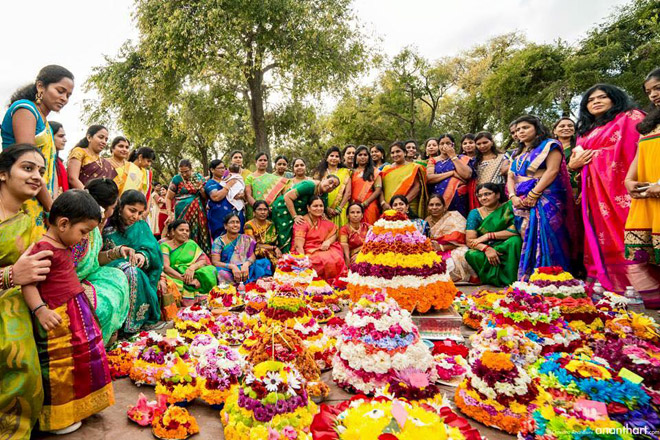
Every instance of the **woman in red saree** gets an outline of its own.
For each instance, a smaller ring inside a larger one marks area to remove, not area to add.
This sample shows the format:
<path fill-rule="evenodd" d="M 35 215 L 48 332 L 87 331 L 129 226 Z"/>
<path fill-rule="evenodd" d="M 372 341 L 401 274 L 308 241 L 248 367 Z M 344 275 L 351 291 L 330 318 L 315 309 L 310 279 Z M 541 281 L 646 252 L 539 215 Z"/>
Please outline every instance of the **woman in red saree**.
<path fill-rule="evenodd" d="M 367 232 L 369 231 L 370 225 L 363 220 L 364 216 L 364 208 L 360 203 L 354 202 L 349 205 L 347 210 L 349 223 L 341 227 L 338 234 L 341 247 L 343 248 L 345 263 L 348 268 L 354 262 L 356 257 L 360 251 L 366 239 Z"/>
<path fill-rule="evenodd" d="M 636 154 L 639 135 L 635 127 L 644 117 L 642 112 L 632 109 L 632 104 L 625 92 L 611 85 L 599 84 L 589 89 L 583 96 L 580 106 L 577 145 L 573 152 L 569 165 L 572 170 L 582 169 L 581 177 L 582 211 L 585 229 L 584 261 L 588 276 L 591 280 L 600 282 L 606 289 L 620 293 L 624 292 L 627 286 L 633 286 L 642 296 L 657 295 L 660 285 L 646 264 L 626 260 L 624 256 L 624 229 L 632 199 L 624 185 L 628 169 Z"/>
<path fill-rule="evenodd" d="M 342 274 L 346 269 L 342 248 L 337 240 L 337 228 L 335 224 L 323 218 L 325 207 L 324 203 L 320 196 L 313 196 L 307 204 L 308 212 L 300 223 L 294 224 L 294 242 L 296 253 L 306 255 L 310 258 L 313 267 L 319 276 L 332 284 L 336 278 Z"/>
<path fill-rule="evenodd" d="M 364 221 L 370 225 L 374 224 L 380 215 L 379 203 L 378 202 L 382 189 L 382 183 L 379 170 L 374 165 L 367 146 L 361 145 L 357 149 L 354 158 L 355 161 L 351 187 L 352 190 L 351 201 L 362 206 L 364 213 Z"/>

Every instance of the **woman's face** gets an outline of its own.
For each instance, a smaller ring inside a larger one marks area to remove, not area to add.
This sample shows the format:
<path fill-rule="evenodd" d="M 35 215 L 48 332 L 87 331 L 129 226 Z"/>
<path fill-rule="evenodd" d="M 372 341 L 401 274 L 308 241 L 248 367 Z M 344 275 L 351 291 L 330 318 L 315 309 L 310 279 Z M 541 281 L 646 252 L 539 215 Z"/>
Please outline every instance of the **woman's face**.
<path fill-rule="evenodd" d="M 480 203 L 487 208 L 491 208 L 497 205 L 499 201 L 499 194 L 498 194 L 487 188 L 482 188 L 477 192 L 477 197 Z"/>
<path fill-rule="evenodd" d="M 167 188 L 164 186 L 162 186 L 159 190 L 159 194 L 161 197 L 165 197 L 167 193 Z"/>
<path fill-rule="evenodd" d="M 140 203 L 136 203 L 131 205 L 126 205 L 122 208 L 121 217 L 123 221 L 126 226 L 130 226 L 139 221 L 146 208 L 144 204 Z"/>
<path fill-rule="evenodd" d="M 554 135 L 558 138 L 568 138 L 572 137 L 575 133 L 575 126 L 572 121 L 567 119 L 562 119 L 557 125 L 554 130 Z"/>
<path fill-rule="evenodd" d="M 345 152 L 344 155 L 344 165 L 347 167 L 351 168 L 353 167 L 353 163 L 356 150 L 356 148 L 352 147 L 348 147 Z"/>
<path fill-rule="evenodd" d="M 516 125 L 516 135 L 519 141 L 527 144 L 533 142 L 536 136 L 536 131 L 535 126 L 528 122 L 521 122 Z"/>
<path fill-rule="evenodd" d="M 308 212 L 312 217 L 317 218 L 321 217 L 324 213 L 325 209 L 324 204 L 321 199 L 317 199 L 312 202 L 312 203 L 308 208 Z"/>
<path fill-rule="evenodd" d="M 465 138 L 467 139 L 463 140 L 462 145 L 461 145 L 464 152 L 464 153 L 469 155 L 475 152 L 476 144 L 474 140 L 469 138 Z"/>
<path fill-rule="evenodd" d="M 451 139 L 447 137 L 442 137 L 444 138 L 440 139 L 438 143 L 439 149 L 441 149 L 444 147 L 449 147 L 454 148 L 454 144 L 451 140 Z"/>
<path fill-rule="evenodd" d="M 238 217 L 233 217 L 226 223 L 225 227 L 228 232 L 232 234 L 238 234 L 241 226 L 240 221 Z"/>
<path fill-rule="evenodd" d="M 235 153 L 231 158 L 231 162 L 234 164 L 236 164 L 242 167 L 243 163 L 243 157 L 242 153 Z"/>
<path fill-rule="evenodd" d="M 145 158 L 140 154 L 136 160 L 135 161 L 136 166 L 137 166 L 142 169 L 150 169 L 152 165 L 153 161 L 153 160 L 149 158 Z"/>
<path fill-rule="evenodd" d="M 116 202 L 114 203 L 106 208 L 105 207 L 104 213 L 103 220 L 101 223 L 102 225 L 113 215 L 118 203 L 118 201 L 114 201 Z"/>
<path fill-rule="evenodd" d="M 390 155 L 393 161 L 397 164 L 401 164 L 406 161 L 405 160 L 405 154 L 404 150 L 400 147 L 396 146 L 393 146 L 390 150 Z"/>
<path fill-rule="evenodd" d="M 54 135 L 53 139 L 54 139 L 55 146 L 57 150 L 58 151 L 62 151 L 65 147 L 67 140 L 65 131 L 63 127 L 61 127 Z"/>
<path fill-rule="evenodd" d="M 188 241 L 190 233 L 190 229 L 188 224 L 186 223 L 182 223 L 184 224 L 180 224 L 174 231 L 173 234 L 173 238 L 177 241 L 181 243 Z"/>
<path fill-rule="evenodd" d="M 410 142 L 405 145 L 406 153 L 407 158 L 414 160 L 417 156 L 418 152 L 415 143 L 411 142 Z"/>
<path fill-rule="evenodd" d="M 436 139 L 430 139 L 426 144 L 425 148 L 426 156 L 430 158 L 430 157 L 434 157 L 438 155 L 438 143 Z"/>
<path fill-rule="evenodd" d="M 408 205 L 400 199 L 396 199 L 391 207 L 395 210 L 400 213 L 407 214 L 408 210 Z"/>
<path fill-rule="evenodd" d="M 45 87 L 39 81 L 37 84 L 37 89 L 38 93 L 42 93 L 41 99 L 43 103 L 49 111 L 59 112 L 68 102 L 74 88 L 74 83 L 72 79 L 68 78 L 63 78 L 56 83 L 52 83 Z"/>
<path fill-rule="evenodd" d="M 652 76 L 649 80 L 644 83 L 644 89 L 649 99 L 655 107 L 660 107 L 660 80 Z"/>
<path fill-rule="evenodd" d="M 278 159 L 275 165 L 275 170 L 278 175 L 282 176 L 286 173 L 288 166 L 288 164 L 286 160 L 282 158 L 281 158 L 279 159 Z"/>
<path fill-rule="evenodd" d="M 480 137 L 476 142 L 476 147 L 482 154 L 486 154 L 491 152 L 493 146 L 493 142 L 491 140 L 486 137 Z"/>
<path fill-rule="evenodd" d="M 262 204 L 260 204 L 256 209 L 254 212 L 255 216 L 258 220 L 262 221 L 266 220 L 269 214 L 269 209 L 266 205 Z"/>
<path fill-rule="evenodd" d="M 369 160 L 369 155 L 366 149 L 362 149 L 357 155 L 356 160 L 358 166 L 366 166 Z"/>
<path fill-rule="evenodd" d="M 337 177 L 336 176 L 331 178 L 327 177 L 322 180 L 320 184 L 320 188 L 322 193 L 328 193 L 332 191 L 339 186 L 339 182 Z"/>
<path fill-rule="evenodd" d="M 613 103 L 609 96 L 603 91 L 597 89 L 588 96 L 587 103 L 587 109 L 591 115 L 597 118 L 613 107 Z"/>
<path fill-rule="evenodd" d="M 192 169 L 189 167 L 185 166 L 181 166 L 180 168 L 179 166 L 179 173 L 184 180 L 188 180 L 191 178 L 192 174 Z"/>
<path fill-rule="evenodd" d="M 432 197 L 428 203 L 428 211 L 431 216 L 436 217 L 440 217 L 444 214 L 445 208 L 443 202 L 437 197 Z"/>
<path fill-rule="evenodd" d="M 24 201 L 34 197 L 38 194 L 44 184 L 43 177 L 46 171 L 45 162 L 42 156 L 35 152 L 26 152 L 18 158 L 11 168 L 9 172 L 0 172 L 0 182 L 18 201 Z"/>
<path fill-rule="evenodd" d="M 378 148 L 374 147 L 372 147 L 370 151 L 372 159 L 375 163 L 379 163 L 383 161 L 383 155 Z"/>
<path fill-rule="evenodd" d="M 299 178 L 305 177 L 306 173 L 306 165 L 304 161 L 298 159 L 294 162 L 293 167 L 294 175 Z"/>
<path fill-rule="evenodd" d="M 256 161 L 256 169 L 259 171 L 263 172 L 267 170 L 268 164 L 268 159 L 266 155 L 261 155 Z"/>
<path fill-rule="evenodd" d="M 339 152 L 334 151 L 329 154 L 327 158 L 327 162 L 330 166 L 335 167 L 340 163 L 340 156 Z"/>
<path fill-rule="evenodd" d="M 363 213 L 359 206 L 355 205 L 352 205 L 349 210 L 348 213 L 348 217 L 350 222 L 356 224 L 362 222 L 363 217 Z"/>
<path fill-rule="evenodd" d="M 516 124 L 511 124 L 509 127 L 509 129 L 510 135 L 515 142 L 519 142 L 519 140 L 516 133 Z"/>
<path fill-rule="evenodd" d="M 128 142 L 122 140 L 117 143 L 112 149 L 112 154 L 115 159 L 122 161 L 127 159 L 129 155 L 130 146 Z"/>
<path fill-rule="evenodd" d="M 107 129 L 101 129 L 92 136 L 87 136 L 89 143 L 89 148 L 96 154 L 100 154 L 107 145 L 109 135 Z"/>

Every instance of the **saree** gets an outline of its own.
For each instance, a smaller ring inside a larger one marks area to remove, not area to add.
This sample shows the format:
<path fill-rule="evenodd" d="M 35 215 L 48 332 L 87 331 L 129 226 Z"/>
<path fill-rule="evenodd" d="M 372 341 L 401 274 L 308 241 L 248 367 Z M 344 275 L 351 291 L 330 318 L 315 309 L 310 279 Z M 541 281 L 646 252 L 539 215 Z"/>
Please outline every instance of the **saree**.
<path fill-rule="evenodd" d="M 275 267 L 278 259 L 275 252 L 259 246 L 262 245 L 277 245 L 277 232 L 274 223 L 268 220 L 267 219 L 264 225 L 258 225 L 255 220 L 250 220 L 245 225 L 245 234 L 253 237 L 256 242 L 256 246 L 255 253 L 257 258 L 265 258 L 269 260 L 274 268 Z"/>
<path fill-rule="evenodd" d="M 105 178 L 114 179 L 117 175 L 116 171 L 108 160 L 91 154 L 86 149 L 79 147 L 75 147 L 70 153 L 67 160 L 67 165 L 73 158 L 81 162 L 79 177 L 80 182 L 85 186 L 89 181 L 100 178 Z"/>
<path fill-rule="evenodd" d="M 148 203 L 151 196 L 152 189 L 151 186 L 151 170 L 140 168 L 132 162 L 126 161 L 125 165 L 114 168 L 117 175 L 115 176 L 114 180 L 118 187 L 120 196 L 124 192 L 130 190 L 136 190 L 144 194 Z"/>
<path fill-rule="evenodd" d="M 0 423 L 2 438 L 17 439 L 29 439 L 32 428 L 38 419 L 43 403 L 43 387 L 36 345 L 33 334 L 31 314 L 19 286 L 6 290 L 0 290 Z M 14 264 L 29 245 L 37 239 L 31 217 L 24 211 L 12 217 L 0 222 L 0 268 Z"/>
<path fill-rule="evenodd" d="M 104 241 L 103 250 L 108 250 L 123 245 L 133 248 L 136 252 L 145 256 L 145 262 L 142 268 L 131 265 L 127 260 L 123 258 L 112 261 L 107 265 L 122 270 L 128 281 L 129 289 L 129 311 L 123 326 L 123 331 L 128 334 L 137 333 L 143 326 L 157 323 L 160 319 L 160 307 L 158 301 L 157 291 L 163 266 L 163 260 L 159 245 L 149 228 L 147 221 L 141 220 L 128 227 L 123 233 L 112 226 L 108 226 L 104 229 L 103 236 Z"/>
<path fill-rule="evenodd" d="M 291 216 L 286 206 L 284 199 L 284 193 L 276 199 L 271 208 L 272 212 L 271 216 L 276 228 L 278 235 L 278 245 L 283 253 L 288 253 L 290 249 L 293 229 L 294 220 Z M 297 193 L 297 197 L 293 204 L 296 212 L 299 216 L 307 214 L 307 202 L 316 192 L 316 182 L 312 180 L 306 180 L 295 185 L 288 191 L 295 190 Z M 327 193 L 322 196 L 327 207 Z"/>
<path fill-rule="evenodd" d="M 367 233 L 370 227 L 371 226 L 367 223 L 363 221 L 357 231 L 352 228 L 349 224 L 345 225 L 340 228 L 338 233 L 339 243 L 348 245 L 349 251 L 350 262 L 354 263 L 356 258 L 365 242 Z"/>
<path fill-rule="evenodd" d="M 566 166 L 562 159 L 560 166 L 560 172 L 553 181 L 544 191 L 533 208 L 514 209 L 516 229 L 520 232 L 522 239 L 522 255 L 518 269 L 518 278 L 521 279 L 532 274 L 536 267 L 560 266 L 567 271 L 571 271 L 572 248 L 570 244 L 576 240 L 572 193 Z M 512 162 L 510 171 L 514 174 L 516 196 L 525 197 L 534 188 L 539 179 L 533 177 L 535 172 L 546 167 L 545 162 L 551 151 L 556 150 L 562 151 L 559 143 L 553 139 L 546 139 L 534 149 L 515 158 Z"/>
<path fill-rule="evenodd" d="M 245 222 L 245 210 L 237 211 L 226 197 L 222 200 L 218 202 L 211 200 L 211 193 L 214 191 L 219 191 L 223 188 L 222 184 L 214 179 L 210 179 L 204 186 L 204 190 L 207 196 L 207 213 L 208 225 L 212 241 L 220 236 L 225 234 L 224 220 L 227 215 L 231 213 L 234 213 L 238 215 L 241 223 L 241 231 Z"/>
<path fill-rule="evenodd" d="M 497 267 L 490 264 L 484 252 L 473 249 L 468 250 L 465 255 L 465 259 L 477 274 L 482 284 L 486 284 L 501 287 L 510 285 L 517 280 L 518 267 L 521 256 L 522 239 L 518 234 L 505 240 L 490 240 L 485 243 L 499 253 L 500 263 Z M 514 225 L 515 217 L 511 201 L 503 204 L 483 219 L 478 209 L 472 210 L 468 216 L 466 230 L 471 231 L 476 231 L 478 237 L 488 234 L 506 230 L 513 233 L 518 233 Z"/>
<path fill-rule="evenodd" d="M 507 160 L 504 154 L 499 154 L 496 158 L 489 160 L 484 160 L 480 162 L 476 171 L 476 179 L 471 179 L 471 181 L 476 180 L 475 190 L 477 185 L 485 183 L 492 183 L 503 186 L 506 182 L 505 176 L 500 173 L 500 170 L 506 160 Z"/>
<path fill-rule="evenodd" d="M 163 256 L 169 256 L 170 267 L 183 275 L 190 266 L 201 258 L 208 261 L 207 257 L 199 246 L 193 240 L 189 240 L 176 248 L 172 248 L 168 242 L 164 242 L 159 245 Z M 166 274 L 167 278 L 174 282 L 181 293 L 184 300 L 193 301 L 201 300 L 205 298 L 210 290 L 217 285 L 217 280 L 215 267 L 211 263 L 196 270 L 193 277 L 200 282 L 200 287 L 196 288 L 191 285 L 185 284 L 183 280 L 173 278 Z"/>
<path fill-rule="evenodd" d="M 658 281 L 649 273 L 647 265 L 636 261 L 626 260 L 624 243 L 625 227 L 632 199 L 625 188 L 624 182 L 628 169 L 636 154 L 639 135 L 635 126 L 644 116 L 642 112 L 635 110 L 619 113 L 610 123 L 594 129 L 585 135 L 577 139 L 577 144 L 585 149 L 597 150 L 591 161 L 582 170 L 581 188 L 585 238 L 584 251 L 584 261 L 588 277 L 599 281 L 606 290 L 622 293 L 627 286 L 632 286 L 644 296 L 658 292 Z"/>
<path fill-rule="evenodd" d="M 13 117 L 16 111 L 20 109 L 26 109 L 32 113 L 36 119 L 35 136 L 35 146 L 44 154 L 46 171 L 43 177 L 48 191 L 53 198 L 55 196 L 57 183 L 56 159 L 57 153 L 53 138 L 53 134 L 48 121 L 44 119 L 34 103 L 29 100 L 18 100 L 10 105 L 3 119 L 0 131 L 2 137 L 3 149 L 7 148 L 15 142 L 12 123 Z M 35 198 L 29 200 L 24 203 L 24 210 L 30 217 L 36 230 L 35 235 L 38 240 L 47 231 L 46 220 L 43 208 L 39 201 Z"/>
<path fill-rule="evenodd" d="M 108 343 L 114 333 L 121 328 L 127 316 L 129 308 L 129 289 L 128 282 L 122 271 L 116 268 L 107 266 L 99 266 L 98 256 L 104 243 L 99 228 L 94 228 L 86 238 L 72 248 L 74 264 L 78 278 L 83 285 L 98 318 L 100 328 L 102 332 L 104 343 Z"/>
<path fill-rule="evenodd" d="M 351 199 L 353 202 L 364 203 L 368 198 L 372 196 L 375 190 L 374 186 L 377 178 L 381 172 L 375 167 L 373 179 L 372 181 L 365 181 L 363 178 L 363 171 L 360 172 L 354 171 L 352 175 L 352 192 Z M 365 207 L 363 219 L 367 224 L 372 225 L 377 221 L 380 215 L 380 209 L 377 197 L 369 205 Z"/>
<path fill-rule="evenodd" d="M 426 207 L 427 198 L 426 179 L 426 174 L 424 169 L 416 163 L 408 163 L 398 166 L 395 164 L 388 165 L 384 167 L 381 173 L 384 200 L 388 203 L 394 195 L 401 195 L 406 196 L 416 181 L 420 184 L 420 194 L 413 200 L 409 200 L 410 209 L 418 218 L 425 218 L 424 214 Z"/>
<path fill-rule="evenodd" d="M 351 178 L 352 170 L 348 168 L 338 168 L 335 174 L 339 178 L 340 182 L 339 186 L 329 193 L 328 192 L 327 207 L 334 209 L 338 208 L 343 199 L 346 187 Z M 338 228 L 344 225 L 348 222 L 347 213 L 347 206 L 344 206 L 339 214 L 331 219 L 331 220 Z"/>
<path fill-rule="evenodd" d="M 459 160 L 470 167 L 472 171 L 472 177 L 466 181 L 457 177 L 449 177 L 440 182 L 434 184 L 431 190 L 431 194 L 438 194 L 442 196 L 448 211 L 458 211 L 464 218 L 467 216 L 469 208 L 468 184 L 475 176 L 474 162 L 468 155 L 458 155 Z M 455 167 L 454 163 L 451 159 L 439 160 L 430 158 L 428 165 L 434 167 L 434 173 L 438 174 L 455 171 Z"/>
<path fill-rule="evenodd" d="M 449 274 L 453 282 L 476 282 L 476 273 L 467 262 L 465 258 L 465 253 L 469 250 L 466 245 L 466 237 L 465 233 L 466 225 L 466 220 L 458 211 L 447 211 L 434 225 L 430 227 L 430 238 L 441 245 L 451 245 L 456 246 L 455 249 L 441 252 L 442 257 L 448 264 Z"/>
<path fill-rule="evenodd" d="M 188 223 L 190 228 L 190 239 L 195 240 L 206 254 L 210 253 L 211 243 L 208 229 L 207 216 L 203 206 L 201 191 L 203 190 L 204 177 L 198 173 L 194 173 L 190 180 L 185 180 L 178 174 L 174 176 L 168 189 L 175 194 L 175 204 L 174 208 L 175 220 L 182 219 Z"/>
<path fill-rule="evenodd" d="M 303 224 L 293 226 L 295 238 L 304 238 L 304 252 L 309 258 L 318 275 L 332 285 L 335 279 L 343 273 L 346 269 L 343 253 L 340 243 L 336 241 L 326 250 L 321 250 L 321 244 L 331 236 L 337 234 L 337 226 L 328 220 L 321 218 L 316 226 L 312 226 L 307 219 Z"/>
<path fill-rule="evenodd" d="M 246 262 L 251 258 L 255 251 L 256 246 L 256 242 L 251 236 L 244 234 L 238 234 L 237 238 L 227 244 L 224 243 L 223 236 L 214 240 L 212 254 L 219 256 L 222 263 L 236 265 L 240 268 Z M 249 272 L 248 279 L 245 283 L 253 282 L 262 277 L 271 276 L 273 273 L 270 263 L 266 258 L 256 259 L 256 260 L 249 268 Z M 235 284 L 232 271 L 229 268 L 217 267 L 217 271 L 218 283 L 225 283 Z"/>
<path fill-rule="evenodd" d="M 252 173 L 245 180 L 245 186 L 251 186 L 252 196 L 256 201 L 265 200 L 269 207 L 284 189 L 289 179 L 285 177 L 281 177 L 274 174 L 268 173 L 258 176 Z M 246 210 L 247 212 L 246 219 L 250 220 L 253 216 L 252 207 L 248 205 Z"/>

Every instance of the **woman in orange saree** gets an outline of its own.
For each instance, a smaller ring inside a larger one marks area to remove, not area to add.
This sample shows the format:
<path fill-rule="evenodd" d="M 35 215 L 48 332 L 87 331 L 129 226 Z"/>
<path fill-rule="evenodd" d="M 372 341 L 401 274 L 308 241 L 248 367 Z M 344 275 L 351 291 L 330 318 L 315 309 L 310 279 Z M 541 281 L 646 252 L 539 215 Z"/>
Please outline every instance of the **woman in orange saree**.
<path fill-rule="evenodd" d="M 320 196 L 313 196 L 309 201 L 307 206 L 308 212 L 303 218 L 303 222 L 294 225 L 294 241 L 296 253 L 306 255 L 310 258 L 313 267 L 319 276 L 331 284 L 347 270 L 342 249 L 337 239 L 337 225 L 323 218 L 325 207 L 323 200 Z"/>
<path fill-rule="evenodd" d="M 380 204 L 382 211 L 392 209 L 389 203 L 393 196 L 398 195 L 405 196 L 410 205 L 410 210 L 419 218 L 424 218 L 427 199 L 426 182 L 426 175 L 424 169 L 419 164 L 405 161 L 405 151 L 403 143 L 396 141 L 390 147 L 390 153 L 393 163 L 384 167 L 381 173 L 383 185 L 383 190 L 380 199 Z"/>
<path fill-rule="evenodd" d="M 382 191 L 382 183 L 379 170 L 374 165 L 367 146 L 361 145 L 357 149 L 355 155 L 355 161 L 351 187 L 352 190 L 351 201 L 360 204 L 364 211 L 364 221 L 370 225 L 374 224 L 380 215 L 380 210 L 378 204 L 378 200 Z"/>
<path fill-rule="evenodd" d="M 364 221 L 364 209 L 361 204 L 354 202 L 349 205 L 347 210 L 349 223 L 340 228 L 338 234 L 340 245 L 343 247 L 345 263 L 348 268 L 354 262 L 356 257 L 359 253 L 366 239 L 367 233 L 371 226 Z"/>

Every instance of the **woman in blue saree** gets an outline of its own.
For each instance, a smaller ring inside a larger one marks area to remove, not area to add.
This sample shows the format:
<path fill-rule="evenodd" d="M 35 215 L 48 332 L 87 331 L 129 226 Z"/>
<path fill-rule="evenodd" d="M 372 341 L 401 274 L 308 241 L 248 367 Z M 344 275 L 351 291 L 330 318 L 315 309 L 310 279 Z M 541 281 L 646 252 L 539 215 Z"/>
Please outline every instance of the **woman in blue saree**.
<path fill-rule="evenodd" d="M 228 191 L 237 180 L 233 180 L 223 185 L 222 180 L 226 170 L 222 161 L 217 159 L 212 161 L 209 166 L 211 174 L 210 178 L 203 187 L 207 198 L 207 215 L 209 228 L 212 242 L 225 233 L 224 220 L 229 213 L 236 213 L 239 217 L 243 226 L 245 222 L 245 211 L 237 211 L 227 198 Z"/>
<path fill-rule="evenodd" d="M 229 213 L 224 220 L 225 234 L 214 240 L 211 255 L 212 262 L 218 271 L 218 284 L 225 283 L 237 284 L 241 282 L 246 283 L 255 281 L 259 278 L 273 275 L 271 262 L 266 258 L 257 259 L 255 254 L 256 242 L 252 236 L 240 233 L 241 223 L 239 216 L 234 213 Z"/>
<path fill-rule="evenodd" d="M 518 269 L 518 278 L 523 279 L 532 274 L 535 268 L 550 266 L 561 266 L 567 271 L 571 271 L 571 244 L 575 239 L 574 206 L 569 178 L 563 158 L 562 144 L 548 137 L 548 131 L 537 117 L 526 115 L 515 120 L 516 132 L 520 145 L 514 154 L 508 177 L 507 186 L 514 209 L 516 226 L 523 240 L 522 253 Z"/>

